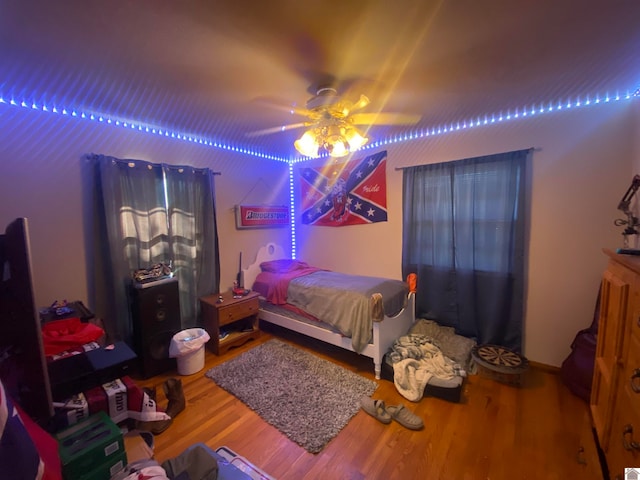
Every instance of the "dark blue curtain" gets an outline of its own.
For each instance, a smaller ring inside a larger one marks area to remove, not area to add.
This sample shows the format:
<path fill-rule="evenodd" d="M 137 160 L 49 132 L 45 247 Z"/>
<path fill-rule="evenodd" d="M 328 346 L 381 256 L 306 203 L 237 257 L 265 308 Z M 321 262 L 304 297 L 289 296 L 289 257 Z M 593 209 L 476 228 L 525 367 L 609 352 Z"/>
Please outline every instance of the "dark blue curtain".
<path fill-rule="evenodd" d="M 103 317 L 106 330 L 111 340 L 124 340 L 132 345 L 132 330 L 129 297 L 133 271 L 160 263 L 171 264 L 179 282 L 181 325 L 185 328 L 197 326 L 199 317 L 199 297 L 219 290 L 219 269 L 218 242 L 215 211 L 214 173 L 208 169 L 195 169 L 191 167 L 155 164 L 139 160 L 122 160 L 102 155 L 92 155 L 95 170 L 96 205 L 94 219 L 94 226 L 96 242 L 95 291 L 96 313 Z"/>
<path fill-rule="evenodd" d="M 443 163 L 405 168 L 403 176 L 403 252 L 402 259 L 403 277 L 415 272 L 418 277 L 416 308 L 418 317 L 434 319 L 442 325 L 454 327 L 457 333 L 475 339 L 479 343 L 501 345 L 519 352 L 522 348 L 524 293 L 525 244 L 524 240 L 525 220 L 528 209 L 526 202 L 526 163 L 533 150 L 529 149 Z"/>

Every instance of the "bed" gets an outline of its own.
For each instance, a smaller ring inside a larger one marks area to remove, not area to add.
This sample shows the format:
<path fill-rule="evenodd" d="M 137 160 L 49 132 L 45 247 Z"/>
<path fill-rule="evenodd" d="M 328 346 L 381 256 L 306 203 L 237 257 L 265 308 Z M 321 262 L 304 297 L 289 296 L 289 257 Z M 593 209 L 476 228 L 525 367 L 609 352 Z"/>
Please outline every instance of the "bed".
<path fill-rule="evenodd" d="M 383 358 L 396 339 L 408 332 L 415 320 L 415 288 L 410 288 L 407 283 L 395 280 L 347 275 L 312 267 L 303 262 L 288 259 L 281 247 L 270 242 L 259 249 L 253 264 L 243 270 L 244 286 L 258 291 L 261 295 L 259 319 L 366 356 L 373 359 L 375 378 L 380 379 Z M 277 285 L 265 286 L 270 281 L 284 271 L 289 277 Z M 331 315 L 332 319 L 322 317 L 334 307 L 345 314 Z M 332 281 L 345 281 L 338 288 L 319 282 Z M 343 288 L 348 283 L 360 286 L 360 291 Z M 275 266 L 275 271 L 263 271 L 264 265 Z M 345 318 L 355 319 L 352 324 Z M 292 269 L 303 271 L 292 273 Z"/>

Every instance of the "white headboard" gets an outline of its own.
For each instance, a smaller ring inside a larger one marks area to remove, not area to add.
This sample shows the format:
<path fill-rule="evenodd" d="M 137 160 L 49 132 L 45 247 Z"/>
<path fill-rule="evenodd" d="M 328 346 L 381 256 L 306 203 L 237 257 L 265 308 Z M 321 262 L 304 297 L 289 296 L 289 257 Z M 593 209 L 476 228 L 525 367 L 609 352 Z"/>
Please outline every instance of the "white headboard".
<path fill-rule="evenodd" d="M 243 271 L 243 286 L 247 289 L 251 289 L 257 276 L 261 272 L 260 265 L 262 262 L 287 258 L 282 247 L 274 243 L 269 243 L 258 250 L 255 261 L 245 269 Z"/>

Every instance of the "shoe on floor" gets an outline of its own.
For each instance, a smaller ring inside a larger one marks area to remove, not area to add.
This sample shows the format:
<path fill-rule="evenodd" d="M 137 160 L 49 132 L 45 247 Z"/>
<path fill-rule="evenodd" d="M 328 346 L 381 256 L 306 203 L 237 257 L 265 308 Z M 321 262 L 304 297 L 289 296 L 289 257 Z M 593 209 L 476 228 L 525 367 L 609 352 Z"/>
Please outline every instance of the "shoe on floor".
<path fill-rule="evenodd" d="M 145 421 L 135 420 L 135 429 L 141 431 L 150 432 L 154 435 L 158 435 L 166 430 L 172 423 L 174 419 L 170 418 L 165 420 L 149 421 Z"/>
<path fill-rule="evenodd" d="M 388 424 L 391 422 L 391 418 L 390 414 L 386 411 L 384 401 L 380 400 L 375 400 L 366 396 L 361 399 L 361 406 L 364 411 L 378 420 L 383 423 Z"/>
<path fill-rule="evenodd" d="M 186 403 L 181 380 L 174 378 L 168 378 L 163 384 L 163 390 L 168 401 L 166 413 L 173 419 L 186 408 Z"/>
<path fill-rule="evenodd" d="M 391 418 L 393 419 L 405 427 L 409 429 L 415 430 L 419 430 L 423 428 L 424 424 L 422 419 L 407 409 L 401 404 L 396 406 L 390 406 L 386 407 L 386 411 L 390 414 Z"/>

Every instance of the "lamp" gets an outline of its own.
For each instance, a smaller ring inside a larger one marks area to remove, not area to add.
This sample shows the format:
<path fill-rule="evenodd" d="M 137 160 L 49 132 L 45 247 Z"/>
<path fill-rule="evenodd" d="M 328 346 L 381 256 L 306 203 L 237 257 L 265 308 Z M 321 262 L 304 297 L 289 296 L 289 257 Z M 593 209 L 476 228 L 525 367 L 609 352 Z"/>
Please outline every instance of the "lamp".
<path fill-rule="evenodd" d="M 628 220 L 620 219 L 616 219 L 613 223 L 617 226 L 626 226 L 622 234 L 624 238 L 624 252 L 619 251 L 618 253 L 629 253 L 640 254 L 640 250 L 628 249 L 628 235 L 636 235 L 639 233 L 636 227 L 640 226 L 638 218 L 634 216 L 630 208 L 630 204 L 632 199 L 640 187 L 640 175 L 635 175 L 629 187 L 623 196 L 617 208 L 626 214 Z"/>
<path fill-rule="evenodd" d="M 320 148 L 324 149 L 331 157 L 342 157 L 359 149 L 367 143 L 369 139 L 362 134 L 357 128 L 348 122 L 342 119 L 332 119 L 330 120 L 323 120 L 317 125 L 309 129 L 297 140 L 294 143 L 295 149 L 303 155 L 310 157 L 318 157 Z"/>

